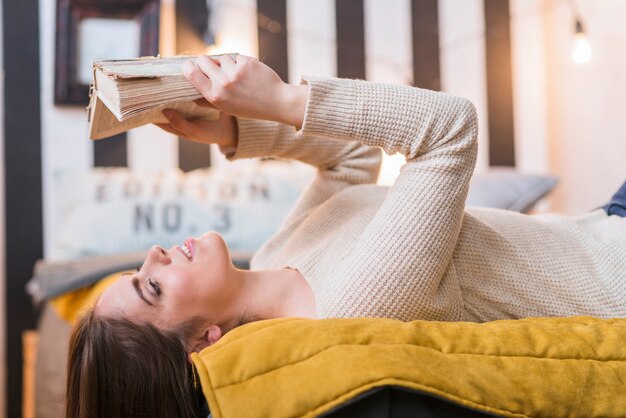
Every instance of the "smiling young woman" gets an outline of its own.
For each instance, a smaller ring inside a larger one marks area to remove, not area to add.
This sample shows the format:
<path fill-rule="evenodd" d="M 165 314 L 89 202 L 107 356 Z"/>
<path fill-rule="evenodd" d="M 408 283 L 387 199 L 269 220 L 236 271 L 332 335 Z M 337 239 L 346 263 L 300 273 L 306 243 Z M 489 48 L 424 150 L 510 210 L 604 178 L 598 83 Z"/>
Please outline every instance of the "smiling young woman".
<path fill-rule="evenodd" d="M 237 269 L 232 263 L 228 249 L 222 237 L 213 231 L 199 237 L 188 239 L 184 244 L 167 250 L 155 245 L 151 248 L 141 268 L 136 273 L 124 275 L 103 292 L 95 308 L 95 313 L 101 316 L 131 318 L 136 321 L 150 323 L 162 329 L 173 330 L 190 318 L 205 318 L 205 327 L 193 341 L 186 341 L 192 351 L 197 351 L 217 341 L 223 333 L 253 318 L 304 317 L 315 318 L 314 296 L 307 282 L 296 269 L 277 269 L 250 271 Z"/>
<path fill-rule="evenodd" d="M 465 99 L 417 88 L 353 80 L 305 78 L 301 85 L 284 84 L 272 70 L 254 58 L 225 56 L 216 61 L 206 56 L 184 64 L 185 75 L 209 102 L 223 113 L 218 121 L 186 120 L 173 111 L 166 114 L 170 123 L 159 126 L 168 131 L 199 142 L 218 144 L 228 158 L 272 157 L 296 159 L 317 167 L 317 173 L 275 235 L 254 254 L 249 272 L 234 267 L 223 239 L 213 231 L 169 249 L 153 246 L 139 272 L 124 276 L 102 294 L 94 310 L 83 319 L 74 332 L 70 356 L 68 388 L 68 417 L 149 416 L 155 417 L 192 416 L 178 401 L 193 403 L 187 354 L 217 342 L 223 334 L 246 321 L 284 317 L 383 317 L 407 320 L 483 321 L 539 316 L 587 315 L 607 318 L 626 316 L 626 218 L 601 209 L 580 217 L 532 216 L 503 211 L 463 207 L 476 158 L 477 121 L 473 105 Z M 408 161 L 390 189 L 375 186 L 381 162 L 381 149 L 388 153 L 402 152 Z"/>

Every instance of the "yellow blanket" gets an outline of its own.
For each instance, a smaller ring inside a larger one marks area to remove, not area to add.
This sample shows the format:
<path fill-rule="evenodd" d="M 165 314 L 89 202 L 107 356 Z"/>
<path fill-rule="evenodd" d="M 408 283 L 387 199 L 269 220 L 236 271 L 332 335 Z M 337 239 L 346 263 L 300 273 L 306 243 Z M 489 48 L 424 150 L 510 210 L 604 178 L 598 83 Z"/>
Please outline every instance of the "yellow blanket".
<path fill-rule="evenodd" d="M 123 272 L 116 272 L 102 279 L 93 285 L 76 290 L 57 297 L 51 300 L 50 303 L 58 316 L 66 321 L 71 325 L 75 325 L 78 319 L 85 312 L 93 307 L 101 293 L 109 286 L 121 277 Z"/>
<path fill-rule="evenodd" d="M 585 317 L 570 318 L 547 318 L 492 322 L 483 324 L 416 321 L 408 323 L 381 319 L 338 319 L 320 320 L 286 319 L 256 322 L 236 329 L 226 335 L 217 344 L 191 356 L 214 418 L 281 417 L 311 417 L 319 415 L 372 388 L 388 385 L 401 386 L 437 396 L 464 406 L 509 417 L 626 417 L 626 319 L 602 320 Z"/>

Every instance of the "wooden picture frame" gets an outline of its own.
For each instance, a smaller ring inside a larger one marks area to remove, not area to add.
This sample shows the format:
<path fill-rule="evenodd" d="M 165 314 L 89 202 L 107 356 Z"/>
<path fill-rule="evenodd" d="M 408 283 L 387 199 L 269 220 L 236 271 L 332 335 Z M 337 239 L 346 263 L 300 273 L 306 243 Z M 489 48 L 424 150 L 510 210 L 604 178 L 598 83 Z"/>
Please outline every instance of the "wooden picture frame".
<path fill-rule="evenodd" d="M 91 77 L 91 63 L 96 59 L 132 58 L 138 56 L 158 55 L 159 27 L 159 0 L 57 0 L 54 101 L 56 105 L 87 105 L 89 100 L 89 81 Z"/>

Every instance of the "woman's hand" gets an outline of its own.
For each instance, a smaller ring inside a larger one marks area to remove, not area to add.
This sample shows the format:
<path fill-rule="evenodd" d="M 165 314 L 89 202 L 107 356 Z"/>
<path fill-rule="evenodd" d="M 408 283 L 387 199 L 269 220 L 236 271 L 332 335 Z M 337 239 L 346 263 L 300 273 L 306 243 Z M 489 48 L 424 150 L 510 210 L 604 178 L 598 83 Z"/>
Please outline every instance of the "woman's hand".
<path fill-rule="evenodd" d="M 234 117 L 221 112 L 218 120 L 212 121 L 200 119 L 192 120 L 185 119 L 181 114 L 174 110 L 170 109 L 166 109 L 161 113 L 169 120 L 169 124 L 155 124 L 165 130 L 176 135 L 196 142 L 208 144 L 216 144 L 223 148 L 229 149 L 237 146 L 238 132 L 237 124 Z M 200 105 L 204 104 L 196 102 Z"/>
<path fill-rule="evenodd" d="M 236 116 L 257 119 L 271 120 L 295 126 L 301 128 L 308 94 L 308 86 L 287 84 L 270 68 L 253 57 L 222 55 L 217 59 L 206 56 L 201 56 L 194 62 L 190 60 L 183 64 L 183 74 L 210 103 L 223 112 Z"/>

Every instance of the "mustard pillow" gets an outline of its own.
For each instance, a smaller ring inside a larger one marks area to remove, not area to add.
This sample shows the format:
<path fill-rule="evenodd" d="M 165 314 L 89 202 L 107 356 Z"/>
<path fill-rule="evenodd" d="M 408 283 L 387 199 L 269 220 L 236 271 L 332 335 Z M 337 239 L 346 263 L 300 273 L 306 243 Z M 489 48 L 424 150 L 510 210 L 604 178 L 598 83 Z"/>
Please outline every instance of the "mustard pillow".
<path fill-rule="evenodd" d="M 109 275 L 91 286 L 81 288 L 54 298 L 49 301 L 51 305 L 58 316 L 72 325 L 75 325 L 80 316 L 93 307 L 99 296 L 104 290 L 121 277 L 121 275 L 128 271 L 120 271 Z"/>
<path fill-rule="evenodd" d="M 626 319 L 604 320 L 586 317 L 536 318 L 496 321 L 484 323 L 423 321 L 403 322 L 378 318 L 324 319 L 320 320 L 291 318 L 254 322 L 234 329 L 213 345 L 191 355 L 202 389 L 214 418 L 233 417 L 243 418 L 266 417 L 313 417 L 321 415 L 374 388 L 385 386 L 397 386 L 434 396 L 471 409 L 508 417 L 550 417 L 557 418 L 626 417 Z"/>

